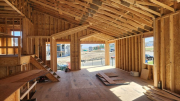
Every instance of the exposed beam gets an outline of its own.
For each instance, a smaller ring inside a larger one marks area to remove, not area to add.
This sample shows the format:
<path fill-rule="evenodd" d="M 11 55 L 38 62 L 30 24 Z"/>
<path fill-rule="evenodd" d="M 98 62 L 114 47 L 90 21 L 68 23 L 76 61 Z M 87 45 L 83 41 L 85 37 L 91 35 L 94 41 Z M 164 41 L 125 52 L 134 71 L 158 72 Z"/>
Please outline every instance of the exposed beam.
<path fill-rule="evenodd" d="M 152 2 L 158 5 L 171 11 L 175 12 L 175 9 L 167 5 L 160 2 L 156 0 L 149 0 Z"/>
<path fill-rule="evenodd" d="M 150 6 L 160 7 L 159 6 L 153 3 L 148 2 L 144 1 L 136 1 L 137 4 L 145 5 Z"/>
<path fill-rule="evenodd" d="M 26 36 L 29 38 L 51 38 L 51 36 Z"/>
<path fill-rule="evenodd" d="M 56 39 L 59 38 L 73 34 L 83 30 L 86 29 L 92 25 L 86 24 L 84 25 L 83 25 L 73 28 L 60 32 L 52 35 L 51 36 Z"/>
<path fill-rule="evenodd" d="M 43 3 L 35 0 L 29 0 L 31 1 L 45 7 L 55 10 L 59 12 L 59 14 L 63 13 L 73 17 L 75 17 L 79 19 L 82 17 L 77 16 L 67 12 L 60 9 L 58 9 L 56 8 Z"/>
<path fill-rule="evenodd" d="M 142 9 L 154 14 L 158 16 L 162 16 L 161 15 L 160 13 L 150 9 L 144 6 L 137 4 L 134 5 Z"/>
<path fill-rule="evenodd" d="M 121 37 L 119 38 L 114 39 L 112 40 L 117 40 L 127 38 L 137 36 L 141 35 L 144 36 L 148 35 L 152 37 L 153 37 L 152 33 L 153 35 L 153 31 L 149 31 L 151 32 L 147 32 L 134 35 Z M 108 41 L 113 41 L 111 40 L 110 40 Z"/>
<path fill-rule="evenodd" d="M 127 10 L 128 10 L 130 9 L 126 9 L 129 8 L 131 9 L 130 12 L 132 12 L 132 13 L 136 11 L 137 12 L 145 15 L 150 17 L 154 19 L 155 18 L 154 15 L 153 15 L 150 13 L 144 11 L 136 8 L 135 7 L 134 8 L 132 4 L 128 6 L 121 3 L 114 2 L 110 3 L 114 6 L 118 7 L 118 8 L 122 9 L 124 8 L 121 6 L 128 7 L 123 9 Z M 114 1 L 115 0 L 113 0 L 113 1 Z M 136 12 L 136 14 L 137 14 L 137 13 Z M 138 13 L 138 15 L 139 15 L 139 14 Z"/>
<path fill-rule="evenodd" d="M 20 11 L 13 5 L 7 0 L 2 0 L 4 1 L 16 11 L 22 16 L 26 16 Z"/>
<path fill-rule="evenodd" d="M 78 38 L 81 39 L 79 40 L 86 38 L 93 36 L 99 33 L 93 32 L 95 33 L 88 34 L 84 36 Z"/>

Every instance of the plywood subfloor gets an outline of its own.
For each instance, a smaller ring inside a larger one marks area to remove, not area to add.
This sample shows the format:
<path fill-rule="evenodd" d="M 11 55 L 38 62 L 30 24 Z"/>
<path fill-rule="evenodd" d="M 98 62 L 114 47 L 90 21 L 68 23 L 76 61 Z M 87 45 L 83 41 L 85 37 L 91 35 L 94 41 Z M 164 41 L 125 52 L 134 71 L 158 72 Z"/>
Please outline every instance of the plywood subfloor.
<path fill-rule="evenodd" d="M 153 85 L 153 81 L 150 81 L 142 79 L 138 77 L 133 77 L 129 75 L 129 73 L 119 69 L 114 68 L 110 66 L 88 66 L 86 67 L 82 67 L 82 70 L 78 71 L 75 71 L 66 73 L 62 71 L 58 71 L 57 74 L 60 75 L 60 82 L 54 82 L 38 83 L 37 86 L 37 91 L 33 97 L 33 98 L 37 98 L 38 101 L 122 101 L 120 100 L 127 101 L 151 101 L 143 94 L 144 90 L 141 86 Z M 126 81 L 131 82 L 130 85 L 107 86 L 106 86 L 94 75 L 100 71 L 106 73 L 108 72 L 112 72 L 117 74 Z"/>

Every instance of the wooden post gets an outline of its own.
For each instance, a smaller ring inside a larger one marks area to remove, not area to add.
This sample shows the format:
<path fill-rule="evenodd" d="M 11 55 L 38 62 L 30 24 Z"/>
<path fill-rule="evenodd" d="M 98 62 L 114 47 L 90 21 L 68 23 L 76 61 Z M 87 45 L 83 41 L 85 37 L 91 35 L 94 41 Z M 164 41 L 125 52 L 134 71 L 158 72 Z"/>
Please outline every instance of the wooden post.
<path fill-rule="evenodd" d="M 124 52 L 123 50 L 124 58 L 123 56 L 124 60 L 124 70 L 126 70 L 126 39 L 127 38 L 123 39 L 123 46 Z"/>
<path fill-rule="evenodd" d="M 154 20 L 153 24 L 154 32 L 154 68 L 153 69 L 154 73 L 153 71 L 154 77 L 154 86 L 157 87 L 158 86 L 159 76 L 159 45 L 160 45 L 159 41 L 159 37 L 158 28 L 159 30 L 158 25 L 158 20 Z"/>
<path fill-rule="evenodd" d="M 29 89 L 29 82 L 27 82 L 27 89 Z M 28 100 L 30 96 L 29 97 L 29 93 L 28 91 L 27 98 Z"/>
<path fill-rule="evenodd" d="M 141 55 L 142 61 L 141 59 L 142 63 L 142 69 L 144 69 L 145 59 L 145 39 L 143 38 L 141 39 L 142 43 L 141 41 L 141 45 L 142 57 Z"/>
<path fill-rule="evenodd" d="M 36 84 L 33 89 L 33 92 L 37 91 L 36 90 Z M 32 80 L 35 82 L 36 82 L 36 79 Z"/>
<path fill-rule="evenodd" d="M 16 89 L 15 96 L 15 101 L 20 101 L 20 89 L 18 89 L 17 91 Z"/>
<path fill-rule="evenodd" d="M 35 54 L 39 59 L 39 38 L 37 38 L 39 37 L 35 38 Z"/>
<path fill-rule="evenodd" d="M 23 54 L 27 54 L 27 53 L 28 49 L 27 51 L 28 45 L 27 47 L 28 43 L 27 45 L 28 40 L 27 39 L 28 30 L 29 26 L 28 28 L 28 22 L 27 18 L 23 18 L 22 21 L 22 35 L 23 33 L 22 38 L 23 43 L 22 44 L 23 48 L 22 46 L 23 51 L 22 52 Z"/>
<path fill-rule="evenodd" d="M 106 67 L 108 65 L 110 65 L 110 61 L 109 52 L 109 43 L 107 42 L 105 42 L 105 63 Z"/>
<path fill-rule="evenodd" d="M 132 69 L 132 63 L 131 65 L 132 61 L 131 63 L 132 58 L 131 51 L 132 51 L 131 47 L 132 49 L 131 42 L 131 38 L 129 38 L 129 48 L 128 46 L 129 50 L 129 71 L 133 70 Z"/>
<path fill-rule="evenodd" d="M 14 35 L 14 17 L 13 19 L 13 37 Z M 15 45 L 15 38 L 13 38 L 13 46 L 16 46 Z M 15 47 L 13 48 L 14 56 L 15 54 Z"/>
<path fill-rule="evenodd" d="M 118 68 L 119 68 L 120 65 L 118 64 L 120 63 L 119 60 L 120 59 L 119 56 L 120 52 L 119 51 L 119 40 L 116 40 L 115 43 L 115 65 L 116 63 L 115 67 Z"/>
<path fill-rule="evenodd" d="M 175 92 L 174 91 L 174 81 L 175 83 L 174 78 L 174 72 L 175 74 L 174 69 L 174 26 L 173 19 L 173 15 L 170 15 L 170 87 L 171 91 Z"/>
<path fill-rule="evenodd" d="M 138 60 L 139 64 L 138 66 L 139 68 L 139 72 L 141 72 L 142 66 L 141 67 L 142 63 L 142 59 L 141 61 L 142 57 L 141 59 L 142 52 L 141 47 L 141 40 L 142 36 L 140 34 L 138 37 L 138 47 L 139 55 L 138 53 L 139 57 L 138 55 L 139 61 Z"/>
<path fill-rule="evenodd" d="M 9 34 L 7 32 L 7 18 L 5 18 L 5 34 Z"/>
<path fill-rule="evenodd" d="M 21 37 L 18 37 L 18 65 L 20 65 L 21 59 Z"/>
<path fill-rule="evenodd" d="M 6 55 L 8 55 L 8 37 L 6 37 Z"/>
<path fill-rule="evenodd" d="M 124 70 L 129 71 L 129 64 L 128 57 L 129 59 L 128 52 L 129 54 L 128 46 L 128 42 L 129 38 L 126 38 L 126 69 Z"/>
<path fill-rule="evenodd" d="M 161 69 L 161 75 L 162 85 L 162 89 L 166 88 L 165 87 L 165 47 L 164 43 L 165 39 L 164 30 L 164 18 L 161 18 L 161 58 L 160 56 L 161 63 L 160 61 Z M 170 34 L 171 34 L 171 33 L 170 32 Z"/>
<path fill-rule="evenodd" d="M 135 71 L 138 72 L 139 72 L 138 69 L 138 61 L 137 58 L 138 60 L 137 55 L 137 48 L 138 50 L 137 46 L 138 48 L 137 43 L 137 36 L 135 36 Z"/>
<path fill-rule="evenodd" d="M 135 43 L 134 38 L 136 37 L 132 37 L 132 41 L 131 44 L 132 42 L 131 48 L 132 46 L 132 71 L 135 71 L 135 62 L 134 64 L 135 60 L 135 54 L 134 56 L 135 51 L 134 49 L 135 45 L 134 47 Z"/>
<path fill-rule="evenodd" d="M 50 62 L 51 68 L 53 71 L 57 71 L 57 48 L 56 39 L 52 38 L 50 40 L 50 54 L 51 58 Z"/>

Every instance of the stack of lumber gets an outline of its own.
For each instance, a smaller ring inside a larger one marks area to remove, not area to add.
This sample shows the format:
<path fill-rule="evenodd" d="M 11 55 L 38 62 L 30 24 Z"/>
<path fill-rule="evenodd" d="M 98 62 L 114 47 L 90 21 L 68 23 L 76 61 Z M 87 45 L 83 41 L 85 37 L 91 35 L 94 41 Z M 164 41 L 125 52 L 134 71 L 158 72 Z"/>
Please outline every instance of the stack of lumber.
<path fill-rule="evenodd" d="M 98 76 L 99 80 L 101 80 L 106 86 L 119 85 L 126 85 L 130 83 L 125 81 L 121 78 L 117 76 L 119 75 L 112 73 L 105 73 L 99 72 L 101 73 L 97 73 L 96 76 L 97 78 Z"/>
<path fill-rule="evenodd" d="M 152 86 L 147 86 L 149 87 L 145 86 L 142 88 L 146 90 L 146 92 L 144 92 L 145 96 L 146 94 L 148 98 L 154 101 L 180 101 L 180 95 L 172 92 L 164 89 L 162 90 Z"/>

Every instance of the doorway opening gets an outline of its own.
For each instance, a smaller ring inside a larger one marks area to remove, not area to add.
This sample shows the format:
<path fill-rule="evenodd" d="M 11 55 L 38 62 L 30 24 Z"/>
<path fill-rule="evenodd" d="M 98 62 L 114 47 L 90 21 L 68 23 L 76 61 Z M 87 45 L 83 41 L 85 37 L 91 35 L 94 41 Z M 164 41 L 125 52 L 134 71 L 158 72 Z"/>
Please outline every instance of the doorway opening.
<path fill-rule="evenodd" d="M 70 44 L 68 43 L 63 43 L 57 42 L 57 47 L 56 45 L 57 49 L 57 70 L 63 70 L 63 72 L 66 68 L 70 68 Z M 48 43 L 46 43 L 46 60 L 49 61 L 51 56 L 50 51 L 50 44 Z"/>
<path fill-rule="evenodd" d="M 115 43 L 110 43 L 109 46 L 109 56 L 110 60 L 109 58 L 110 67 L 111 66 L 115 67 Z"/>
<path fill-rule="evenodd" d="M 105 63 L 105 44 L 81 44 L 81 66 L 95 66 L 99 65 L 101 66 L 103 65 L 104 67 Z"/>

